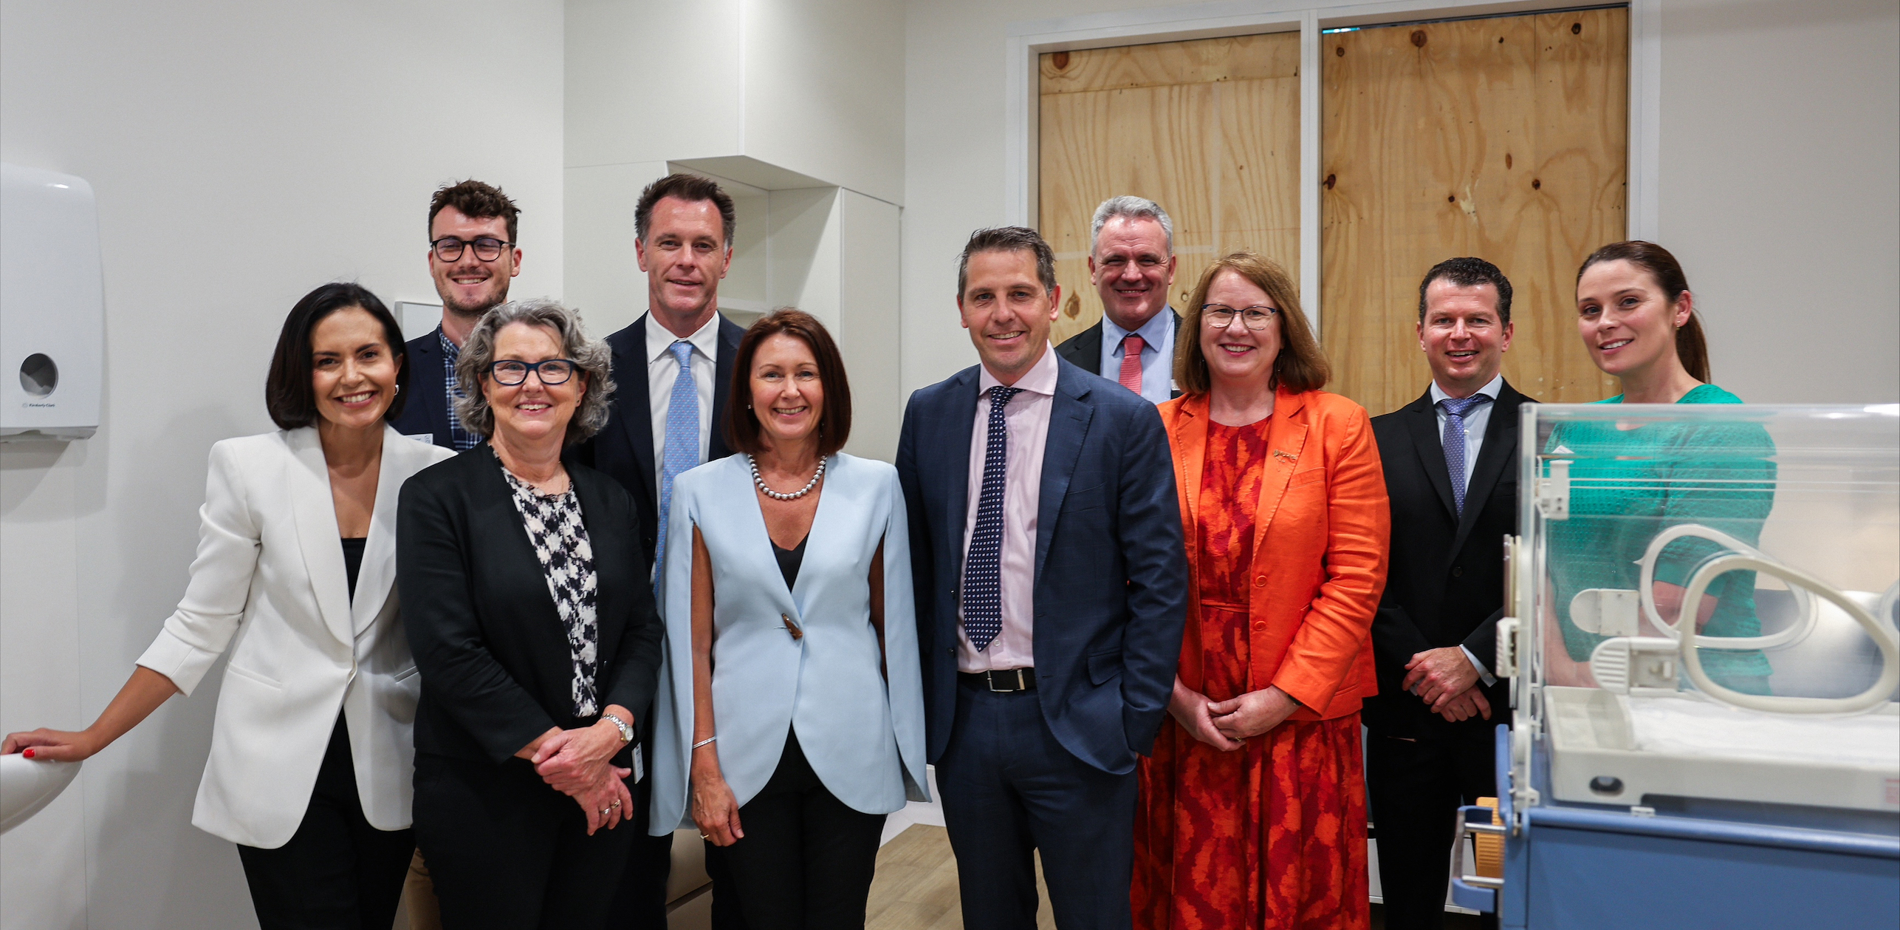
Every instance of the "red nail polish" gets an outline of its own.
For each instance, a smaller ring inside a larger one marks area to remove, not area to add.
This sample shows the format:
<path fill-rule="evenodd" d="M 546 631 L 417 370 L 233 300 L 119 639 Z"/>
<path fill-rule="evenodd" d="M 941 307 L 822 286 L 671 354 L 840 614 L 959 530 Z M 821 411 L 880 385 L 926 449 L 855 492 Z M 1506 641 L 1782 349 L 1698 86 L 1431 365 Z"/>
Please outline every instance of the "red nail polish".
<path fill-rule="evenodd" d="M 23 758 L 31 759 L 35 757 L 35 750 L 32 748 L 28 748 L 22 751 Z"/>

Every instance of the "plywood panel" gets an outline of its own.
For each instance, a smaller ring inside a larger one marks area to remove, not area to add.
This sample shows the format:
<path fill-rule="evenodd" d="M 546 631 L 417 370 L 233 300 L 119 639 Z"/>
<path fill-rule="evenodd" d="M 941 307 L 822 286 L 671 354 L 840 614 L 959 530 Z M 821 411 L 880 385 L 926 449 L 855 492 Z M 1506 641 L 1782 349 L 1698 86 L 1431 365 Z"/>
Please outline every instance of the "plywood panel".
<path fill-rule="evenodd" d="M 1180 309 L 1195 278 L 1218 255 L 1241 247 L 1258 250 L 1298 271 L 1299 40 L 1293 32 L 1049 54 L 1041 57 L 1039 212 L 1041 230 L 1056 251 L 1064 308 L 1051 336 L 1058 342 L 1098 322 L 1102 309 L 1086 270 L 1092 212 L 1107 197 L 1130 193 L 1157 201 L 1173 218 L 1179 267 L 1170 302 Z"/>
<path fill-rule="evenodd" d="M 1590 250 L 1625 237 L 1628 13 L 1620 8 L 1366 29 L 1324 35 L 1322 53 L 1322 334 L 1336 377 L 1330 386 L 1379 413 L 1398 408 L 1421 393 L 1431 377 L 1415 338 L 1418 281 L 1434 263 L 1457 255 L 1476 255 L 1498 264 L 1513 282 L 1516 336 L 1504 373 L 1517 388 L 1546 401 L 1592 401 L 1617 392 L 1615 381 L 1598 373 L 1579 342 L 1574 323 L 1574 270 Z"/>

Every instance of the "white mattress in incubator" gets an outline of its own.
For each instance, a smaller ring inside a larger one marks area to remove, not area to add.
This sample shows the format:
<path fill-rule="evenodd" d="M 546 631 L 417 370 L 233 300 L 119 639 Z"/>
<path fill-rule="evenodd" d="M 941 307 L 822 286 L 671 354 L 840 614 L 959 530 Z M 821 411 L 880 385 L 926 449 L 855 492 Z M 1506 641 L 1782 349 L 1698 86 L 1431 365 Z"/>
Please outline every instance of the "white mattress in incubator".
<path fill-rule="evenodd" d="M 1733 708 L 1691 696 L 1627 697 L 1595 688 L 1550 687 L 1543 690 L 1549 732 L 1552 792 L 1558 799 L 1585 803 L 1644 804 L 1644 795 L 1658 795 L 1892 811 L 1900 810 L 1900 706 L 1890 702 L 1869 713 L 1837 716 L 1786 716 Z"/>

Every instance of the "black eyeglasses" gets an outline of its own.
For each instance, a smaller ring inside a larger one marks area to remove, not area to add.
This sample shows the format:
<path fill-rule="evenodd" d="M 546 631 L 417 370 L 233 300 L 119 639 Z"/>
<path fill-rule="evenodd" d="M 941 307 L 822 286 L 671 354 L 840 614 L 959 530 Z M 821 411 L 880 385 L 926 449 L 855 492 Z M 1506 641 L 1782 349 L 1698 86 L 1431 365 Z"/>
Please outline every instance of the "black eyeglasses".
<path fill-rule="evenodd" d="M 1278 308 L 1262 305 L 1255 305 L 1238 309 L 1219 304 L 1210 303 L 1202 306 L 1203 320 L 1215 328 L 1224 329 L 1230 326 L 1236 317 L 1240 318 L 1247 329 L 1255 331 L 1265 330 L 1272 318 L 1280 313 Z"/>
<path fill-rule="evenodd" d="M 445 262 L 453 262 L 459 260 L 468 246 L 473 246 L 477 258 L 483 261 L 495 261 L 514 243 L 490 237 L 481 237 L 471 240 L 465 240 L 452 236 L 446 236 L 431 242 L 435 256 Z"/>
<path fill-rule="evenodd" d="M 491 363 L 488 367 L 489 376 L 498 384 L 509 386 L 523 384 L 530 371 L 535 372 L 543 385 L 556 385 L 565 383 L 572 378 L 578 367 L 575 361 L 564 359 L 548 359 L 538 362 L 527 362 L 516 360 L 502 360 Z"/>

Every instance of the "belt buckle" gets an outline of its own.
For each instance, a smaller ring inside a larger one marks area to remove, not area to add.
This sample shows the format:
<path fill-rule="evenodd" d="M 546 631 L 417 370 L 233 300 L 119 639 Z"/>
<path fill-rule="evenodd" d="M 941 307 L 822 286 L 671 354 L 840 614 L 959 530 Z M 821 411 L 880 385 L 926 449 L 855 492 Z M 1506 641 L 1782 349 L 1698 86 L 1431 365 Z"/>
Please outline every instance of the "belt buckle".
<path fill-rule="evenodd" d="M 1014 671 L 1016 678 L 1016 688 L 996 688 L 998 670 L 990 670 L 985 677 L 988 690 L 993 693 L 1010 693 L 1025 690 L 1023 680 L 1022 669 L 1004 670 L 1005 671 Z"/>

